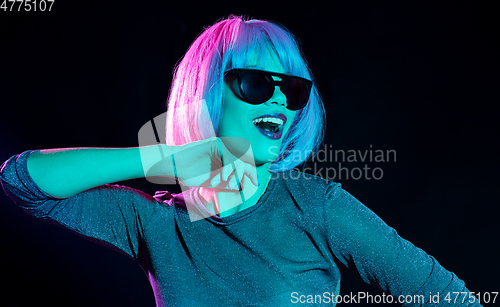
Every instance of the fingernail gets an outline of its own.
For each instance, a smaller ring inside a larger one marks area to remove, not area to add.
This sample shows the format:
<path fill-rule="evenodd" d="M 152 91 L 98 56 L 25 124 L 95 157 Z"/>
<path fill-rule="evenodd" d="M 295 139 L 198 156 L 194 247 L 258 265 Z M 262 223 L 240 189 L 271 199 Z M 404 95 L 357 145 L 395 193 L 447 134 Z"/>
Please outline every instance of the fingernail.
<path fill-rule="evenodd" d="M 211 183 L 211 187 L 217 187 L 220 183 L 220 175 L 215 176 L 213 179 L 212 179 L 210 183 Z"/>

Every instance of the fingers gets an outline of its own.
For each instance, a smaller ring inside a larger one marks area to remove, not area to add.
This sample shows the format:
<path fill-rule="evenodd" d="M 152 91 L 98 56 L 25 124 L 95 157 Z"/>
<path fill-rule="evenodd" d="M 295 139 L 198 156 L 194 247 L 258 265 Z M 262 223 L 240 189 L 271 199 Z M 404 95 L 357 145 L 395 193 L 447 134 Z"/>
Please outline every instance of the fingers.
<path fill-rule="evenodd" d="M 255 186 L 258 186 L 258 181 L 257 172 L 255 166 L 251 165 L 240 160 L 236 160 L 229 164 L 223 166 L 222 170 L 216 170 L 214 175 L 210 182 L 210 187 L 214 188 L 218 188 L 236 190 L 242 190 L 244 182 L 244 176 L 248 177 Z"/>
<path fill-rule="evenodd" d="M 216 172 L 215 176 L 210 180 L 211 187 L 221 188 L 235 190 L 241 190 L 242 186 L 243 176 L 248 173 L 248 168 L 245 163 L 241 161 L 237 161 L 226 165 L 222 168 L 222 171 Z"/>
<path fill-rule="evenodd" d="M 256 187 L 260 185 L 257 173 L 256 166 L 247 164 L 245 165 L 247 169 L 246 169 L 245 173 Z"/>
<path fill-rule="evenodd" d="M 221 182 L 221 174 L 219 173 L 215 175 L 210 182 L 210 187 L 214 188 L 219 186 Z"/>
<path fill-rule="evenodd" d="M 212 187 L 226 188 L 234 190 L 241 190 L 244 176 L 248 176 L 254 185 L 258 186 L 258 178 L 252 151 L 250 144 L 247 140 L 240 138 L 216 138 L 218 154 L 222 162 L 222 170 L 219 175 L 216 170 L 216 175 L 212 178 L 211 183 Z M 234 156 L 233 152 L 237 152 L 238 156 Z"/>
<path fill-rule="evenodd" d="M 172 173 L 183 185 L 236 190 L 241 190 L 244 182 L 252 183 L 257 187 L 258 181 L 257 171 L 250 144 L 247 140 L 240 138 L 220 138 L 214 137 L 212 138 L 203 140 L 176 147 L 171 146 L 173 152 L 171 154 Z M 246 175 L 250 180 L 242 180 Z"/>

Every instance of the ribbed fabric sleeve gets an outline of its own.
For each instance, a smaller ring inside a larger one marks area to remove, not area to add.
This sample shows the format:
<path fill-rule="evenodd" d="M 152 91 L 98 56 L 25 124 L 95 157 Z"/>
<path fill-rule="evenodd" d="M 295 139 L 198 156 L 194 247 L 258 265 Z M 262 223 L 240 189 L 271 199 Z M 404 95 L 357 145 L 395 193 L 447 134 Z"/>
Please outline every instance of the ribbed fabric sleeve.
<path fill-rule="evenodd" d="M 37 218 L 44 219 L 60 225 L 88 238 L 97 240 L 101 244 L 117 249 L 131 257 L 137 258 L 141 240 L 148 218 L 151 214 L 151 206 L 156 203 L 153 197 L 131 188 L 117 185 L 105 185 L 88 190 L 71 197 L 63 199 L 54 198 L 43 191 L 35 184 L 27 170 L 27 159 L 34 151 L 27 151 L 12 157 L 5 162 L 0 170 L 0 178 L 6 194 L 28 214 Z"/>
<path fill-rule="evenodd" d="M 373 212 L 346 191 L 340 188 L 340 184 L 332 182 L 327 189 L 325 209 L 329 234 L 330 245 L 334 253 L 342 263 L 360 276 L 365 282 L 377 287 L 396 298 L 413 297 L 405 306 L 481 306 L 476 299 L 474 303 L 460 301 L 453 304 L 455 296 L 451 292 L 465 292 L 468 298 L 469 292 L 462 281 L 453 273 L 444 269 L 436 259 L 400 236 L 394 228 L 390 227 Z M 434 304 L 429 300 L 439 294 L 439 304 Z M 450 292 L 451 300 L 444 300 Z"/>

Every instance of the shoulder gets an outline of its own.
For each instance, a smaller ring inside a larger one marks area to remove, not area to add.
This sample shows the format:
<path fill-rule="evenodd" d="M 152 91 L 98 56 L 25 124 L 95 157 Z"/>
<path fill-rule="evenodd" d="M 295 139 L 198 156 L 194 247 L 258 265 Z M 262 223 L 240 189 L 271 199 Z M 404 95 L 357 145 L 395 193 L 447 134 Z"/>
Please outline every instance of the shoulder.
<path fill-rule="evenodd" d="M 79 201 L 90 204 L 93 203 L 99 203 L 99 207 L 103 207 L 108 209 L 113 208 L 118 209 L 121 214 L 139 215 L 148 220 L 158 215 L 163 215 L 168 214 L 172 205 L 173 199 L 164 196 L 162 197 L 158 197 L 158 192 L 153 196 L 141 190 L 127 186 L 116 184 L 106 184 L 81 193 L 78 195 Z M 170 195 L 167 191 L 163 191 L 164 195 Z"/>
<path fill-rule="evenodd" d="M 303 192 L 317 195 L 321 195 L 326 198 L 329 195 L 340 189 L 341 191 L 341 184 L 331 180 L 327 180 L 321 177 L 311 174 L 300 171 L 296 169 L 293 169 L 285 172 L 273 173 L 273 178 L 278 178 L 289 190 L 294 191 L 299 191 Z"/>
<path fill-rule="evenodd" d="M 338 190 L 342 190 L 339 183 L 317 176 L 294 169 L 291 170 L 277 173 L 273 173 L 274 179 L 278 184 L 278 194 L 282 193 L 284 197 L 291 197 L 296 206 L 299 206 L 303 212 L 309 212 L 309 214 L 316 214 L 324 212 L 325 205 L 332 199 L 333 195 L 337 194 Z"/>
<path fill-rule="evenodd" d="M 374 215 L 370 210 L 352 195 L 341 187 L 340 183 L 294 169 L 286 172 L 274 173 L 278 177 L 284 188 L 290 196 L 294 199 L 296 203 L 305 204 L 301 205 L 315 211 L 322 211 L 327 220 L 334 218 L 338 221 L 345 221 L 345 217 L 359 217 L 359 215 L 369 216 Z"/>

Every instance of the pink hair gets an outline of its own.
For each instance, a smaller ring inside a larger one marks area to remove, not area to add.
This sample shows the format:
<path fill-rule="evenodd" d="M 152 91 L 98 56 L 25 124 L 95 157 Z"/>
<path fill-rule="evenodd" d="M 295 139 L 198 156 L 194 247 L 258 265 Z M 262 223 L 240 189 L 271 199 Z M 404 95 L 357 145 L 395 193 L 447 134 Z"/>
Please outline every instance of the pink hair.
<path fill-rule="evenodd" d="M 265 63 L 277 57 L 287 74 L 313 79 L 309 69 L 299 49 L 298 44 L 293 35 L 283 26 L 263 20 L 246 20 L 242 17 L 232 15 L 207 28 L 196 38 L 174 71 L 174 76 L 168 102 L 166 132 L 166 145 L 180 145 L 216 136 L 221 118 L 223 106 L 223 73 L 232 68 L 248 67 L 249 61 L 255 53 L 260 57 L 255 69 L 263 69 Z M 324 107 L 314 84 L 308 105 L 297 113 L 290 129 L 284 138 L 278 160 L 274 162 L 274 171 L 290 169 L 303 162 L 307 157 L 317 151 L 324 135 Z"/>

